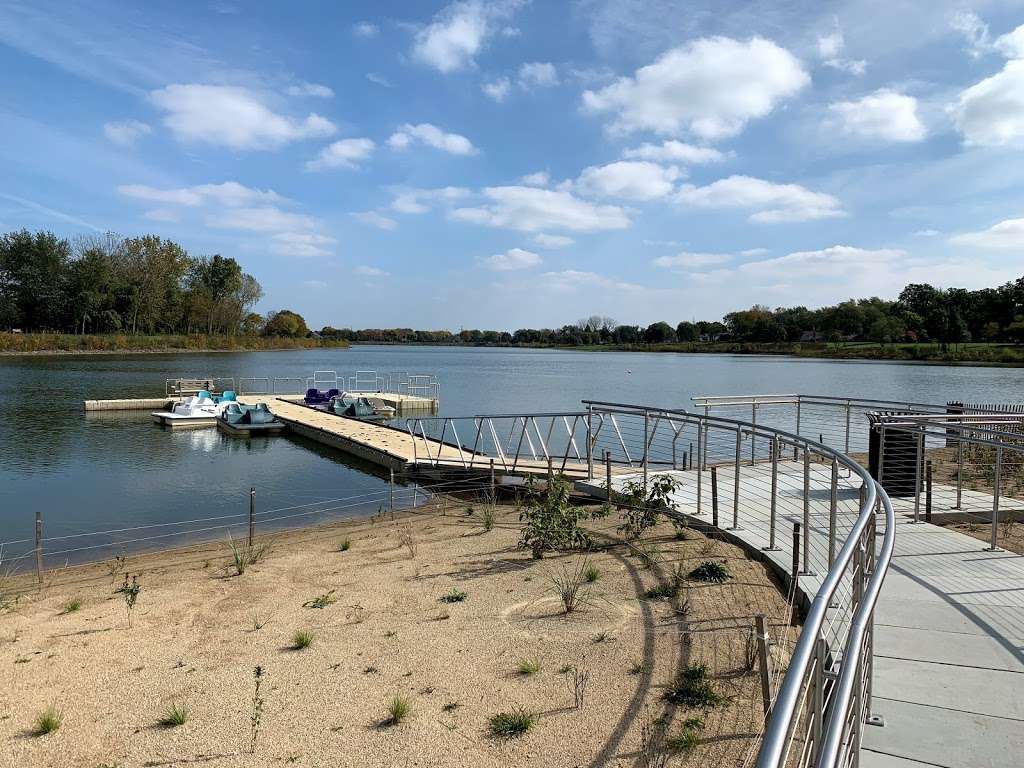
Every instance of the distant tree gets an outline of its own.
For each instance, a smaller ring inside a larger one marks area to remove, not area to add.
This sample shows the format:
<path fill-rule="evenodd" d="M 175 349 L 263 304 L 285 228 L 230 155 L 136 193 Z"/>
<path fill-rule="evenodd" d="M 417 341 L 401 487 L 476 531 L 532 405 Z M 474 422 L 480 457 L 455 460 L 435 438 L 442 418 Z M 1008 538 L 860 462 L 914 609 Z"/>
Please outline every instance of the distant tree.
<path fill-rule="evenodd" d="M 31 233 L 25 229 L 9 233 L 0 238 L 0 269 L 4 274 L 5 311 L 11 325 L 17 325 L 27 330 L 57 329 L 62 326 L 66 316 L 66 269 L 70 254 L 70 243 L 49 232 Z"/>
<path fill-rule="evenodd" d="M 644 332 L 644 341 L 647 343 L 665 343 L 675 341 L 675 332 L 672 327 L 665 322 L 657 322 L 648 326 Z"/>
<path fill-rule="evenodd" d="M 698 340 L 699 334 L 695 324 L 688 321 L 683 321 L 678 324 L 675 332 L 677 340 L 681 342 L 694 342 Z"/>
<path fill-rule="evenodd" d="M 282 310 L 268 313 L 262 335 L 274 337 L 284 337 L 303 338 L 309 336 L 309 330 L 302 316 L 290 310 Z"/>

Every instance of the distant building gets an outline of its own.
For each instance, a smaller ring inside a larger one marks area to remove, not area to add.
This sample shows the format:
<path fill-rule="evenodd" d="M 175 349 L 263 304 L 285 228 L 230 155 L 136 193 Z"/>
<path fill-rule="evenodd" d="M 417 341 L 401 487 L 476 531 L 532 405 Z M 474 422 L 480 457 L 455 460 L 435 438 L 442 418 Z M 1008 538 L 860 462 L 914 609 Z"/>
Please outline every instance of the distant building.
<path fill-rule="evenodd" d="M 801 335 L 799 341 L 802 343 L 822 343 L 826 341 L 826 336 L 824 333 L 816 331 L 804 331 Z"/>

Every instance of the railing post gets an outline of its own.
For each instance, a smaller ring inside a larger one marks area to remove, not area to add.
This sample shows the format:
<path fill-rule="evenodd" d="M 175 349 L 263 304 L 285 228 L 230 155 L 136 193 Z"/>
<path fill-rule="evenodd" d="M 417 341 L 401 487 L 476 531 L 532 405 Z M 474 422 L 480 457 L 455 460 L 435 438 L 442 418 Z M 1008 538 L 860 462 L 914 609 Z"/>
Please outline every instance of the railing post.
<path fill-rule="evenodd" d="M 40 590 L 43 584 L 43 572 L 44 568 L 43 555 L 43 520 L 41 511 L 35 512 L 35 544 L 36 566 L 37 578 Z"/>
<path fill-rule="evenodd" d="M 993 501 L 991 523 L 990 546 L 988 550 L 993 552 L 1002 551 L 998 544 L 999 507 L 1000 503 L 1001 485 L 1002 455 L 1002 445 L 996 446 L 995 459 L 993 494 Z"/>
<path fill-rule="evenodd" d="M 733 521 L 730 530 L 739 530 L 740 528 L 738 521 L 739 507 L 740 483 L 742 436 L 741 428 L 737 428 L 736 433 L 736 449 L 734 479 L 733 516 Z"/>
<path fill-rule="evenodd" d="M 815 666 L 813 678 L 813 701 L 811 745 L 811 753 L 815 763 L 819 755 L 822 744 L 825 703 L 824 698 L 824 665 L 826 656 L 825 649 L 825 641 L 823 637 L 817 636 L 815 644 Z"/>
<path fill-rule="evenodd" d="M 612 498 L 612 477 L 611 454 L 611 450 L 606 450 L 605 453 L 606 487 L 606 498 L 609 502 Z"/>
<path fill-rule="evenodd" d="M 810 453 L 805 444 L 804 450 L 803 473 L 803 570 L 804 575 L 815 575 L 810 569 Z"/>
<path fill-rule="evenodd" d="M 925 515 L 925 521 L 930 524 L 932 519 L 933 497 L 933 470 L 932 459 L 926 460 L 925 475 L 925 488 L 926 492 Z"/>
<path fill-rule="evenodd" d="M 702 515 L 702 485 L 703 465 L 701 456 L 698 454 L 696 493 L 697 497 L 696 504 L 696 515 Z M 704 426 L 704 422 L 698 420 L 697 427 L 697 441 L 698 453 L 701 449 Z M 691 469 L 693 458 L 691 442 Z"/>
<path fill-rule="evenodd" d="M 389 478 L 389 510 L 393 517 L 394 511 L 394 470 L 392 467 L 389 471 L 390 480 Z"/>
<path fill-rule="evenodd" d="M 495 475 L 494 460 L 492 456 L 489 461 L 489 469 L 490 497 L 489 502 L 492 506 L 496 503 L 496 488 Z"/>
<path fill-rule="evenodd" d="M 828 552 L 828 564 L 830 570 L 835 558 L 836 536 L 838 497 L 838 460 L 833 458 L 831 469 L 830 498 L 829 529 Z"/>
<path fill-rule="evenodd" d="M 922 470 L 924 446 L 924 432 L 922 428 L 919 434 L 916 446 L 915 466 L 914 471 L 915 480 L 914 523 L 920 523 L 920 508 L 922 484 Z"/>
<path fill-rule="evenodd" d="M 751 466 L 755 465 L 755 441 L 757 418 L 757 403 L 755 400 L 752 404 L 752 422 L 751 420 L 752 427 L 750 436 L 751 442 Z"/>
<path fill-rule="evenodd" d="M 688 469 L 693 469 L 693 443 L 691 440 L 689 443 L 689 450 L 688 454 L 689 458 L 689 464 Z M 698 424 L 698 435 L 699 433 L 700 427 Z"/>
<path fill-rule="evenodd" d="M 845 407 L 845 435 L 844 454 L 849 454 L 850 448 L 850 432 L 851 410 L 851 402 L 848 400 Z"/>
<path fill-rule="evenodd" d="M 712 502 L 712 525 L 717 528 L 719 524 L 718 505 L 718 494 L 717 471 L 717 466 L 712 466 L 710 470 L 711 474 Z"/>
<path fill-rule="evenodd" d="M 768 648 L 770 639 L 767 627 L 766 617 L 762 614 L 755 616 L 755 630 L 756 636 L 763 708 L 766 717 L 770 714 L 772 698 L 771 691 L 771 681 L 772 677 L 771 658 Z"/>
<path fill-rule="evenodd" d="M 253 547 L 255 530 L 255 501 L 256 493 L 253 486 L 250 490 L 249 516 L 248 539 L 248 545 L 250 549 Z"/>
<path fill-rule="evenodd" d="M 648 486 L 648 454 L 649 444 L 648 439 L 649 425 L 649 415 L 646 409 L 644 411 L 644 436 L 643 467 L 643 486 L 645 494 L 646 494 Z"/>
<path fill-rule="evenodd" d="M 593 413 L 593 404 L 588 403 L 587 424 L 587 454 L 588 476 L 588 480 L 593 480 L 594 476 L 593 455 L 592 421 Z"/>
<path fill-rule="evenodd" d="M 793 599 L 793 613 L 791 618 L 791 622 L 794 626 L 798 623 L 797 594 L 799 586 L 800 566 L 801 530 L 801 524 L 794 521 L 792 535 L 792 560 L 791 579 Z"/>
<path fill-rule="evenodd" d="M 770 519 L 769 545 L 765 549 L 768 551 L 778 551 L 779 549 L 776 544 L 777 493 L 778 487 L 778 462 L 780 447 L 779 436 L 775 435 L 772 442 L 771 471 Z"/>
<path fill-rule="evenodd" d="M 961 428 L 958 439 L 958 447 L 956 489 L 956 500 L 955 509 L 961 509 L 962 501 L 962 480 L 964 464 L 964 449 L 963 432 Z"/>
<path fill-rule="evenodd" d="M 801 398 L 799 394 L 797 397 L 796 412 L 796 425 L 794 434 L 799 437 L 800 436 L 801 420 Z M 798 457 L 798 446 L 796 442 L 794 442 L 793 451 L 794 449 L 794 462 Z"/>

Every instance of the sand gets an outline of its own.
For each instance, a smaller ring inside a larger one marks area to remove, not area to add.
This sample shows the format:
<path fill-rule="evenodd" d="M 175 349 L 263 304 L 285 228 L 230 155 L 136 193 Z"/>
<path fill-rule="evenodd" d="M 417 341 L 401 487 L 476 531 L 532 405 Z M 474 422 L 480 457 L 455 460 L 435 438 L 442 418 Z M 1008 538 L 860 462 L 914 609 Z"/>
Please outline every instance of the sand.
<path fill-rule="evenodd" d="M 785 600 L 763 564 L 749 559 L 739 549 L 690 530 L 684 542 L 663 522 L 637 545 L 653 554 L 653 566 L 615 534 L 616 519 L 587 523 L 605 550 L 533 559 L 518 547 L 518 511 L 499 506 L 495 528 L 489 532 L 459 504 L 423 510 L 411 516 L 345 524 L 275 535 L 267 555 L 241 575 L 226 574 L 227 548 L 220 542 L 181 552 L 130 557 L 126 566 L 142 585 L 129 629 L 123 596 L 114 592 L 124 578 L 105 563 L 50 574 L 43 590 L 28 595 L 0 619 L 0 765 L 23 766 L 405 766 L 643 766 L 641 731 L 650 720 L 663 717 L 668 735 L 677 734 L 686 718 L 703 718 L 702 745 L 670 758 L 668 765 L 740 765 L 750 752 L 763 718 L 758 672 L 746 669 L 747 639 L 755 613 L 768 615 L 779 667 L 794 637 Z M 682 666 L 705 663 L 714 688 L 729 701 L 707 713 L 665 703 L 662 692 Z M 734 576 L 725 585 L 692 583 L 676 601 L 647 599 L 642 595 L 678 566 L 686 571 L 709 558 L 724 563 Z M 601 571 L 584 609 L 565 616 L 550 579 L 585 558 Z M 487 730 L 490 716 L 520 706 L 539 716 L 531 732 L 516 738 L 494 738 Z M 263 708 L 254 751 L 250 753 L 255 666 L 263 667 Z M 47 735 L 33 734 L 35 716 L 52 702 L 64 713 L 61 728 Z M 412 712 L 400 724 L 386 724 L 388 703 L 396 694 L 408 698 Z M 171 702 L 187 704 L 191 717 L 178 728 L 159 723 Z M 581 709 L 575 707 L 570 666 L 590 672 Z M 311 631 L 314 642 L 303 651 L 290 648 L 296 630 Z M 521 659 L 539 660 L 541 671 L 526 676 L 516 671 Z M 441 602 L 453 588 L 466 592 L 463 602 Z M 323 608 L 303 606 L 320 595 L 330 595 Z M 62 612 L 72 598 L 82 601 L 78 611 Z M 675 610 L 682 599 L 690 604 L 686 616 Z M 343 539 L 352 541 L 349 551 L 337 551 Z M 411 535 L 416 554 L 401 543 Z"/>

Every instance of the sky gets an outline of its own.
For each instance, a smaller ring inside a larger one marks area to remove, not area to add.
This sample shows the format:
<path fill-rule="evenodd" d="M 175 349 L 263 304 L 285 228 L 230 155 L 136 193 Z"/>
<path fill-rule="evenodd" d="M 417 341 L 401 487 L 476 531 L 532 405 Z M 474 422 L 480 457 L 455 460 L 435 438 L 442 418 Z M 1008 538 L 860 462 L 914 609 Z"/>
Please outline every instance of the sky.
<path fill-rule="evenodd" d="M 310 326 L 510 329 L 560 326 L 596 313 L 630 324 L 714 318 L 752 304 L 821 306 L 854 297 L 894 298 L 908 281 L 971 288 L 995 286 L 1024 274 L 1024 0 L 775 0 L 461 0 L 454 2 L 66 2 L 0 2 L 0 231 L 46 229 L 68 237 L 97 233 L 160 234 L 196 253 L 235 257 L 265 288 L 260 311 L 288 308 L 304 314 Z"/>

